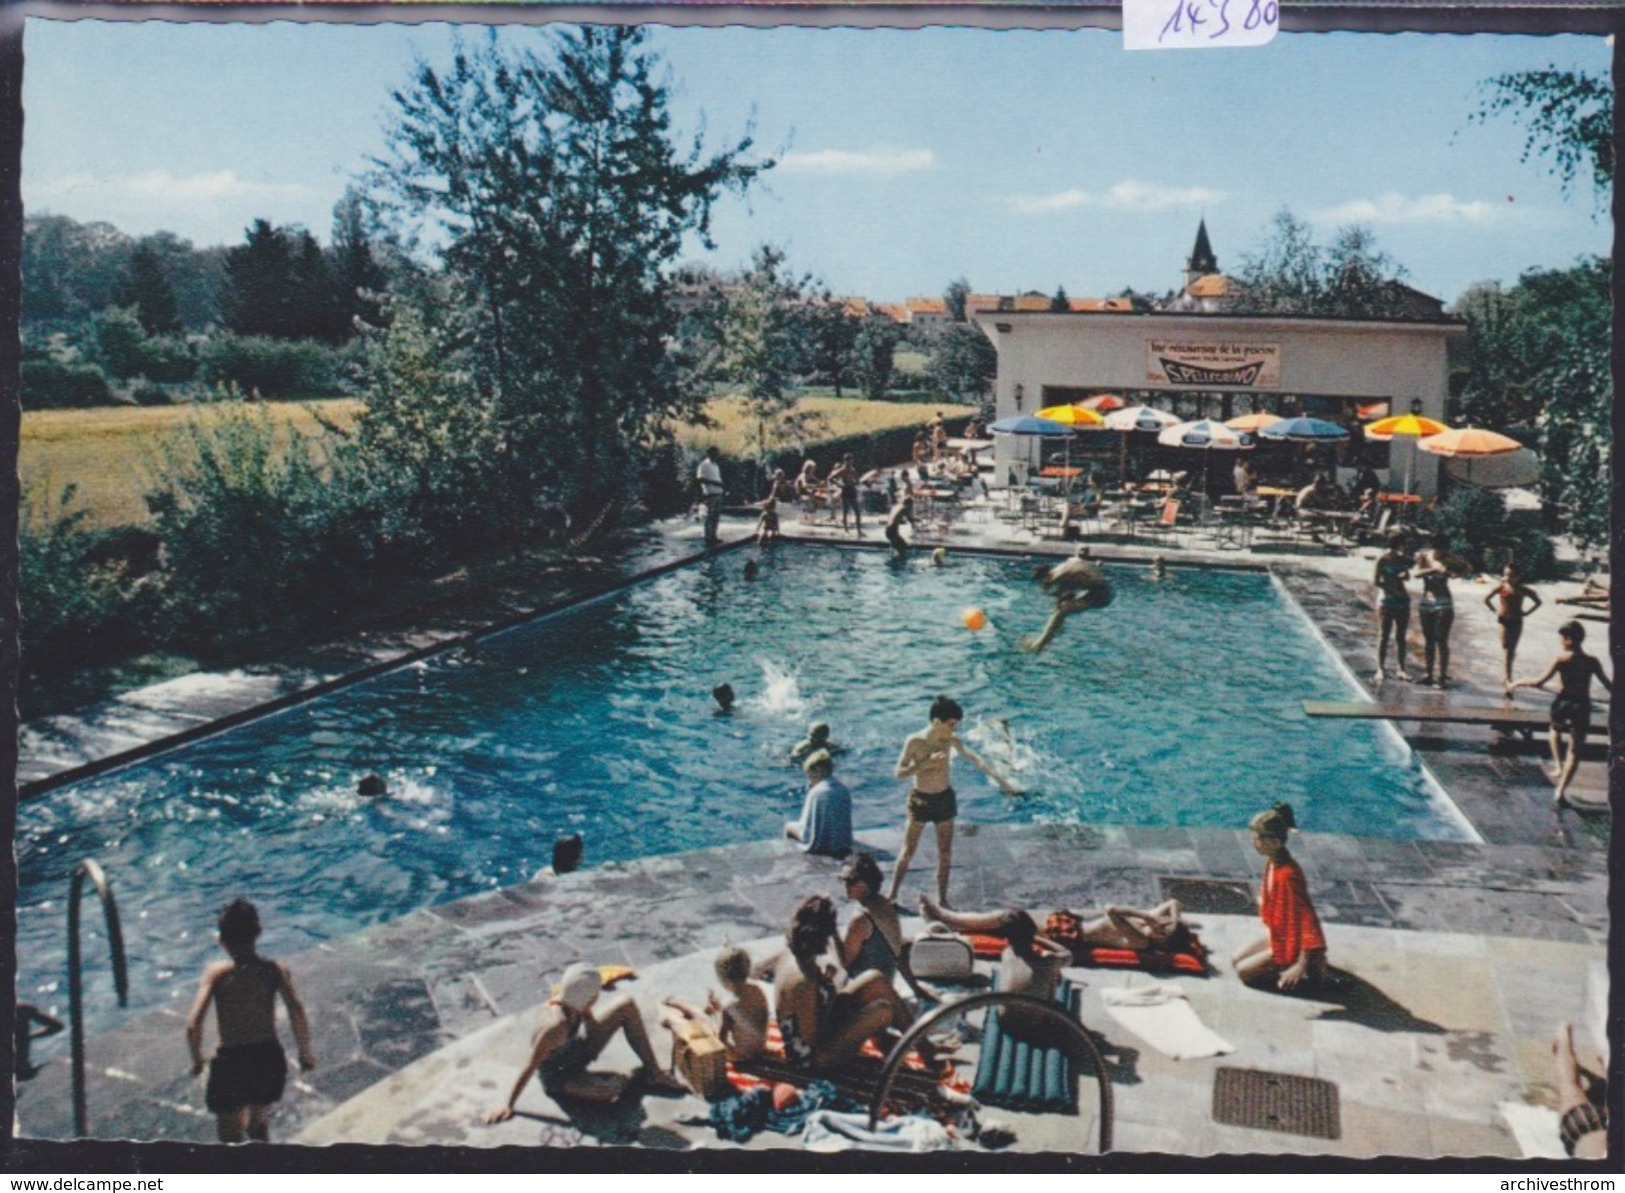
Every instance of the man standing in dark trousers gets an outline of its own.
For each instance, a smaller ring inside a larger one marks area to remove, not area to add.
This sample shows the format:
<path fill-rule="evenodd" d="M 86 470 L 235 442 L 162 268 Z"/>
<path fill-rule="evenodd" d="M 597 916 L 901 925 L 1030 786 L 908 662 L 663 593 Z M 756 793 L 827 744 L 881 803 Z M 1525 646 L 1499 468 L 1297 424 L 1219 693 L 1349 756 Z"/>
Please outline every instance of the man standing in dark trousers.
<path fill-rule="evenodd" d="M 705 545 L 708 550 L 716 547 L 719 542 L 718 528 L 722 509 L 723 495 L 723 484 L 718 460 L 719 452 L 715 445 L 708 448 L 696 471 L 696 478 L 705 507 L 704 537 Z"/>

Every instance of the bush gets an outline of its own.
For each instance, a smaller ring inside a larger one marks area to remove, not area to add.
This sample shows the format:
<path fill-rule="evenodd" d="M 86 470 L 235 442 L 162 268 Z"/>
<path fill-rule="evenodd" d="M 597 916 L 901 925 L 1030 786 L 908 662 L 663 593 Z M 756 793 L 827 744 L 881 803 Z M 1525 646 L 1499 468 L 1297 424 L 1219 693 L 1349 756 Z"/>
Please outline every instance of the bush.
<path fill-rule="evenodd" d="M 154 382 L 178 383 L 192 380 L 197 372 L 197 361 L 187 343 L 179 337 L 161 336 L 148 339 L 141 345 L 138 354 L 138 374 Z"/>
<path fill-rule="evenodd" d="M 1551 537 L 1536 528 L 1521 528 L 1514 532 L 1512 543 L 1512 561 L 1517 567 L 1522 576 L 1528 579 L 1553 579 L 1558 573 L 1556 552 Z"/>
<path fill-rule="evenodd" d="M 34 678 L 63 673 L 84 661 L 136 648 L 127 600 L 120 584 L 120 571 L 98 558 L 101 537 L 83 528 L 86 511 L 72 508 L 77 490 L 71 484 L 63 490 L 53 510 L 42 514 L 25 494 L 21 502 L 19 533 L 19 640 L 24 676 Z"/>
<path fill-rule="evenodd" d="M 326 623 L 372 585 L 371 552 L 364 529 L 374 521 L 351 500 L 355 488 L 329 475 L 310 440 L 297 436 L 284 445 L 283 432 L 262 410 L 230 401 L 217 417 L 191 423 L 185 436 L 166 445 L 159 489 L 146 498 L 168 558 L 167 619 L 171 629 L 200 648 L 261 631 Z"/>
<path fill-rule="evenodd" d="M 160 406 L 173 404 L 175 400 L 171 390 L 164 386 L 139 378 L 131 390 L 131 396 L 135 404 L 142 406 Z"/>
<path fill-rule="evenodd" d="M 1501 496 L 1493 491 L 1466 486 L 1457 489 L 1424 520 L 1424 529 L 1449 536 L 1452 550 L 1482 572 L 1497 572 L 1511 559 L 1527 579 L 1548 578 L 1555 574 L 1556 556 L 1549 538 L 1537 528 L 1518 525 L 1510 515 Z"/>
<path fill-rule="evenodd" d="M 108 378 L 99 366 L 86 364 L 69 364 L 46 358 L 25 360 L 21 364 L 21 385 L 23 406 L 28 409 L 77 408 L 111 404 L 114 399 Z"/>
<path fill-rule="evenodd" d="M 330 349 L 313 340 L 288 340 L 257 336 L 239 336 L 227 334 L 215 337 L 203 347 L 201 363 L 203 380 L 211 385 L 234 385 L 246 392 L 266 397 L 295 398 L 325 396 L 340 392 L 345 388 L 338 359 Z"/>

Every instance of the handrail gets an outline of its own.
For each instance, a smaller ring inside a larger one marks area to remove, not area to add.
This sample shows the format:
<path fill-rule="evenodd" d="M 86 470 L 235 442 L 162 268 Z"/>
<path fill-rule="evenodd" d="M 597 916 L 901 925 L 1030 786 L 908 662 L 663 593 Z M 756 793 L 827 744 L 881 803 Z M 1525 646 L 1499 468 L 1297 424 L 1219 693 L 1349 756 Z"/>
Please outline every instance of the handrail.
<path fill-rule="evenodd" d="M 868 1128 L 873 1131 L 891 1088 L 896 1071 L 916 1041 L 944 1019 L 977 1009 L 1002 1005 L 1019 1006 L 1053 1019 L 1070 1031 L 1093 1062 L 1099 1091 L 1100 1105 L 1099 1153 L 1104 1154 L 1112 1149 L 1113 1105 L 1111 1087 L 1103 1057 L 1094 1041 L 1078 1019 L 1057 1002 L 1015 992 L 993 991 L 976 994 L 943 1004 L 920 1017 L 893 1047 L 888 1055 L 871 1101 Z"/>
<path fill-rule="evenodd" d="M 72 1064 L 72 1095 L 75 1131 L 80 1138 L 89 1135 L 84 1076 L 84 1053 L 82 971 L 80 945 L 80 906 L 84 881 L 88 877 L 95 888 L 103 908 L 119 1006 L 126 1006 L 128 991 L 126 960 L 117 906 L 110 883 L 99 864 L 92 859 L 84 859 L 74 869 L 71 881 L 68 911 L 68 969 Z"/>

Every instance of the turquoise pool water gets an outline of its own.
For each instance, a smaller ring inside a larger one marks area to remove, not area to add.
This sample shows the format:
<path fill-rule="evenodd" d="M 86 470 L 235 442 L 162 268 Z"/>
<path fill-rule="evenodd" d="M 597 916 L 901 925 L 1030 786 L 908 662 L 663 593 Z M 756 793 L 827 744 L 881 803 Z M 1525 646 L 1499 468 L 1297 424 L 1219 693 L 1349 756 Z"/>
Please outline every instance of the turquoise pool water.
<path fill-rule="evenodd" d="M 923 556 L 898 567 L 879 553 L 788 546 L 763 557 L 760 579 L 742 580 L 743 553 L 729 553 L 485 640 L 477 663 L 454 654 L 417 664 L 195 744 L 37 798 L 19 810 L 19 997 L 49 1005 L 62 998 L 66 876 L 79 857 L 99 857 L 119 893 L 137 998 L 183 994 L 213 949 L 213 914 L 239 893 L 261 904 L 268 952 L 285 954 L 435 902 L 525 880 L 547 863 L 556 833 L 583 830 L 588 864 L 777 835 L 799 808 L 803 784 L 784 756 L 814 718 L 832 723 L 859 830 L 900 823 L 906 786 L 890 777 L 903 737 L 924 725 L 932 696 L 949 692 L 966 706 L 965 737 L 1028 793 L 1011 800 L 961 761 L 955 771 L 963 820 L 1238 826 L 1276 798 L 1292 801 L 1306 830 L 1400 837 L 1463 838 L 1462 824 L 1398 737 L 1377 723 L 1308 721 L 1300 701 L 1356 697 L 1352 681 L 1269 577 L 1255 573 L 1180 570 L 1157 582 L 1142 568 L 1108 568 L 1119 594 L 1110 609 L 1076 616 L 1043 655 L 1022 654 L 1015 640 L 1043 623 L 1049 604 L 1030 579 L 1032 560 L 958 556 L 939 569 Z M 370 770 L 387 776 L 390 798 L 366 801 L 354 792 L 358 776 Z M 715 716 L 710 689 L 726 679 L 740 695 L 732 716 Z M 991 624 L 978 634 L 961 626 L 966 607 L 984 608 Z"/>

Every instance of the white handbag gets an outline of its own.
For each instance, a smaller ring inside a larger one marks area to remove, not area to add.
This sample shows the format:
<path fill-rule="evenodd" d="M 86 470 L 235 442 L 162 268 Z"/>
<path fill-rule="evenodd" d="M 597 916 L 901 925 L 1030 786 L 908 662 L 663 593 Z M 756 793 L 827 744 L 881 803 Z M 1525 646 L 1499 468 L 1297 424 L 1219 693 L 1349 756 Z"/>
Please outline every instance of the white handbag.
<path fill-rule="evenodd" d="M 952 981 L 970 978 L 974 975 L 974 956 L 972 946 L 968 940 L 956 934 L 945 924 L 935 921 L 913 939 L 909 951 L 909 969 L 918 978 Z"/>

